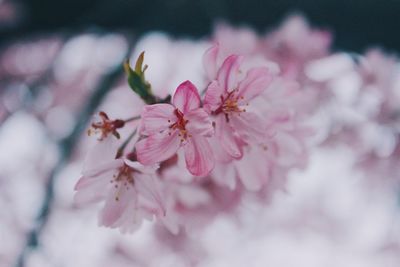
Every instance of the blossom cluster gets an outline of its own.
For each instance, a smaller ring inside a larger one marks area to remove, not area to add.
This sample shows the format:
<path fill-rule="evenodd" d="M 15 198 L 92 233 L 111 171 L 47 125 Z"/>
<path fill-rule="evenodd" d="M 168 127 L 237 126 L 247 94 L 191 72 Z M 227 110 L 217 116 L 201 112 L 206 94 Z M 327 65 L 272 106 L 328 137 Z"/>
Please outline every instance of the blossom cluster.
<path fill-rule="evenodd" d="M 263 198 L 268 197 L 273 190 L 283 189 L 288 172 L 293 169 L 305 167 L 307 160 L 307 141 L 314 133 L 304 124 L 305 106 L 302 89 L 293 73 L 301 69 L 305 61 L 319 56 L 323 48 L 316 54 L 305 51 L 289 51 L 291 42 L 275 32 L 273 39 L 239 38 L 239 42 L 232 42 L 236 38 L 250 33 L 221 27 L 217 32 L 210 47 L 204 51 L 202 76 L 204 81 L 200 90 L 189 80 L 182 82 L 170 97 L 162 98 L 154 95 L 150 83 L 143 77 L 147 66 L 143 66 L 144 58 L 142 53 L 132 70 L 129 65 L 125 66 L 131 87 L 145 103 L 140 114 L 128 119 L 110 119 L 106 112 L 101 112 L 89 131 L 98 135 L 98 142 L 88 154 L 81 177 L 76 186 L 75 202 L 79 204 L 104 201 L 99 220 L 100 225 L 119 229 L 123 232 L 131 232 L 138 228 L 144 220 L 158 219 L 173 233 L 178 233 L 180 228 L 192 228 L 208 220 L 219 213 L 235 209 L 245 194 L 256 194 Z M 326 36 L 316 34 L 302 24 L 307 30 L 301 38 L 308 39 L 309 34 L 325 40 Z M 130 127 L 132 133 L 125 137 L 119 132 Z M 321 41 L 320 47 L 328 46 L 329 41 Z"/>
<path fill-rule="evenodd" d="M 386 177 L 390 180 L 400 181 L 398 173 L 398 157 L 400 149 L 400 136 L 398 120 L 399 108 L 400 71 L 398 59 L 394 56 L 385 54 L 379 49 L 370 49 L 363 55 L 346 55 L 341 53 L 334 54 L 313 63 L 309 68 L 318 68 L 323 71 L 330 69 L 324 76 L 312 77 L 324 83 L 323 89 L 331 94 L 330 98 L 325 101 L 324 113 L 329 115 L 327 121 L 331 130 L 325 134 L 323 143 L 327 145 L 347 145 L 356 155 L 356 163 L 367 175 L 381 180 Z"/>
<path fill-rule="evenodd" d="M 98 135 L 98 141 L 88 153 L 81 177 L 76 186 L 75 202 L 79 204 L 105 202 L 98 218 L 100 225 L 119 229 L 123 232 L 133 232 L 146 220 L 158 220 L 172 233 L 195 228 L 206 223 L 217 214 L 233 212 L 245 195 L 254 195 L 264 202 L 277 190 L 284 190 L 287 177 L 292 170 L 306 168 L 311 144 L 324 145 L 338 141 L 349 145 L 360 154 L 360 164 L 375 166 L 377 158 L 385 156 L 383 169 L 387 167 L 387 156 L 398 154 L 400 150 L 397 120 L 398 114 L 395 89 L 398 85 L 396 61 L 374 50 L 358 60 L 347 54 L 330 52 L 332 36 L 328 31 L 311 28 L 303 18 L 293 15 L 278 29 L 261 37 L 248 28 L 233 29 L 225 25 L 218 26 L 211 41 L 203 48 L 202 69 L 197 75 L 202 82 L 182 79 L 176 89 L 170 88 L 161 94 L 151 79 L 146 79 L 143 52 L 132 69 L 127 63 L 128 83 L 139 99 L 135 104 L 143 108 L 128 119 L 110 118 L 105 112 L 101 112 L 88 133 Z M 387 143 L 362 141 L 380 137 L 386 132 Z M 174 70 L 171 66 L 165 79 L 172 80 Z M 178 59 L 184 52 L 172 51 Z M 389 158 L 392 166 L 398 161 Z M 347 113 L 338 115 L 339 108 Z M 324 117 L 327 109 L 331 117 Z"/>

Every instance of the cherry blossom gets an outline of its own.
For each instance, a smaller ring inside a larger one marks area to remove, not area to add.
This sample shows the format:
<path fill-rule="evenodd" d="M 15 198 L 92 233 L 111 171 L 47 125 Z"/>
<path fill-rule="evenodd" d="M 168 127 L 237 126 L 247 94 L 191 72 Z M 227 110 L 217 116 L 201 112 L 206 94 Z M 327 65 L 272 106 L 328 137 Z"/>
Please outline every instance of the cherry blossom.
<path fill-rule="evenodd" d="M 242 156 L 241 143 L 258 142 L 265 137 L 265 131 L 261 118 L 254 112 L 250 111 L 249 107 L 252 100 L 261 94 L 268 86 L 271 82 L 273 76 L 267 67 L 256 67 L 248 70 L 245 77 L 240 77 L 240 66 L 244 57 L 234 55 L 227 57 L 217 72 L 216 79 L 211 82 L 207 89 L 204 100 L 204 107 L 207 112 L 213 116 L 213 122 L 215 129 L 215 136 L 223 149 L 230 157 L 238 159 Z M 216 47 L 213 47 L 206 52 L 204 62 L 210 62 L 217 52 Z M 212 77 L 213 69 L 209 70 L 209 77 Z M 214 68 L 215 64 L 210 63 L 212 68 Z"/>
<path fill-rule="evenodd" d="M 138 162 L 125 158 L 120 158 L 114 159 L 109 156 L 113 150 L 114 144 L 112 139 L 107 139 L 100 145 L 96 145 L 93 150 L 89 152 L 81 177 L 75 187 L 76 193 L 74 199 L 76 204 L 82 205 L 97 202 L 104 202 L 104 205 L 99 215 L 99 224 L 103 226 L 114 228 L 119 228 L 121 232 L 132 232 L 138 228 L 144 219 L 151 220 L 155 216 L 163 221 L 167 221 L 165 207 L 161 195 L 159 186 L 155 177 L 156 166 L 144 166 Z"/>
<path fill-rule="evenodd" d="M 207 138 L 213 134 L 213 128 L 209 116 L 200 105 L 200 97 L 195 86 L 191 82 L 187 81 L 179 85 L 172 99 L 172 104 L 157 104 L 145 106 L 142 115 L 142 122 L 141 133 L 147 137 L 137 143 L 136 146 L 138 159 L 142 164 L 147 165 L 161 162 L 170 158 L 177 152 L 179 148 L 183 147 L 185 155 L 186 166 L 190 173 L 196 176 L 205 176 L 213 169 L 214 165 L 211 148 L 208 142 Z"/>

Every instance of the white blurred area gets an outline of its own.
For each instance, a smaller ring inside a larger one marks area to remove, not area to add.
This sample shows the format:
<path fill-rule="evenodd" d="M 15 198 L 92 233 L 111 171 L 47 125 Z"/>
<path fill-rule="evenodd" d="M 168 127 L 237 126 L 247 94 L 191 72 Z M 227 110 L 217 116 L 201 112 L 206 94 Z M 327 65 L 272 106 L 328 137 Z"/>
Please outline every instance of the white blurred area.
<path fill-rule="evenodd" d="M 132 235 L 122 235 L 117 231 L 96 226 L 98 206 L 77 209 L 72 202 L 75 184 L 79 177 L 85 152 L 94 142 L 83 135 L 69 163 L 62 168 L 55 181 L 55 196 L 50 215 L 39 240 L 40 246 L 27 255 L 26 266 L 33 267 L 61 266 L 88 267 L 162 266 L 261 267 L 400 267 L 400 208 L 398 187 L 387 177 L 375 177 L 374 181 L 356 166 L 358 154 L 347 145 L 315 146 L 311 151 L 310 161 L 306 170 L 291 172 L 285 192 L 277 192 L 269 203 L 262 203 L 255 197 L 248 197 L 241 204 L 237 213 L 219 216 L 202 230 L 189 235 L 187 240 L 182 241 L 180 236 L 175 237 L 149 223 Z M 17 45 L 2 53 L 0 77 L 8 77 L 9 82 L 3 82 L 1 90 L 0 171 L 0 266 L 13 266 L 24 245 L 27 232 L 31 229 L 43 198 L 46 179 L 60 156 L 57 142 L 71 133 L 82 107 L 101 76 L 121 61 L 128 47 L 126 39 L 118 35 L 97 36 L 86 34 L 69 39 L 64 45 L 60 39 L 48 41 L 54 43 L 54 52 L 37 48 L 38 56 L 31 55 L 33 47 L 45 47 L 45 41 Z M 205 41 L 175 41 L 160 33 L 154 33 L 144 37 L 137 45 L 132 56 L 133 60 L 142 50 L 146 50 L 147 77 L 152 83 L 155 93 L 161 96 L 171 92 L 181 81 L 189 79 L 200 88 L 205 86 L 202 75 L 201 55 L 209 44 Z M 327 107 L 315 116 L 313 123 L 318 127 L 315 139 L 325 139 L 324 134 L 330 131 L 330 121 L 340 118 L 352 119 L 346 113 L 357 89 L 357 77 L 344 77 L 334 88 L 346 88 L 346 93 L 336 92 L 335 102 L 340 102 L 342 106 Z M 121 81 L 100 106 L 115 116 L 129 117 L 129 113 L 140 108 L 136 97 L 127 87 L 125 80 Z M 49 77 L 28 109 L 23 104 L 30 82 L 44 73 L 50 68 Z M 326 72 L 323 65 L 315 65 L 308 70 L 317 79 L 328 79 L 333 72 L 341 73 L 339 67 Z M 338 66 L 349 64 L 346 55 L 329 60 L 339 60 Z M 34 61 L 38 66 L 23 67 Z M 325 114 L 335 108 L 333 117 Z M 160 235 L 169 241 L 160 242 Z M 21 57 L 19 53 L 24 53 L 30 57 Z"/>

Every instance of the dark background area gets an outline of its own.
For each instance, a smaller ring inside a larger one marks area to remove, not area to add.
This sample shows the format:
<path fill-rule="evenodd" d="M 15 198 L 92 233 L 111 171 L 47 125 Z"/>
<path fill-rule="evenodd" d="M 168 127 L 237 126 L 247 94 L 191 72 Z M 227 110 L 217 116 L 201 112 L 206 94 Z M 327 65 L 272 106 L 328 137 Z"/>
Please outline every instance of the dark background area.
<path fill-rule="evenodd" d="M 263 32 L 276 25 L 287 15 L 296 11 L 305 14 L 312 24 L 326 28 L 334 32 L 335 40 L 334 46 L 339 49 L 361 51 L 370 46 L 379 45 L 391 51 L 398 51 L 400 47 L 399 21 L 400 9 L 400 0 L 308 0 L 275 0 L 271 1 L 253 0 L 240 1 L 224 0 L 150 0 L 146 1 L 130 0 L 19 0 L 19 4 L 23 15 L 18 23 L 9 27 L 0 28 L 0 42 L 41 33 L 49 33 L 61 31 L 69 31 L 76 32 L 94 28 L 104 30 L 130 30 L 139 34 L 151 30 L 161 30 L 166 31 L 176 36 L 185 36 L 200 37 L 210 33 L 214 22 L 218 19 L 222 19 L 236 25 L 249 25 Z"/>

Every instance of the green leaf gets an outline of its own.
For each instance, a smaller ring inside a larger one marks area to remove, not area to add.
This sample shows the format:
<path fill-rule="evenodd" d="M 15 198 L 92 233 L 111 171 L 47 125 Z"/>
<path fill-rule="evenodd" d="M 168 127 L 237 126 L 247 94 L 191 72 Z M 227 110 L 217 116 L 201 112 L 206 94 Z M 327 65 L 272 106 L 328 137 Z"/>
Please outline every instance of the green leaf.
<path fill-rule="evenodd" d="M 135 68 L 134 70 L 131 68 L 128 59 L 124 64 L 124 70 L 128 77 L 128 83 L 132 90 L 137 94 L 148 104 L 152 104 L 156 103 L 156 97 L 152 94 L 151 85 L 145 78 L 145 74 L 144 73 L 147 68 L 147 65 L 143 66 L 144 56 L 144 51 L 139 56 L 135 64 Z"/>

